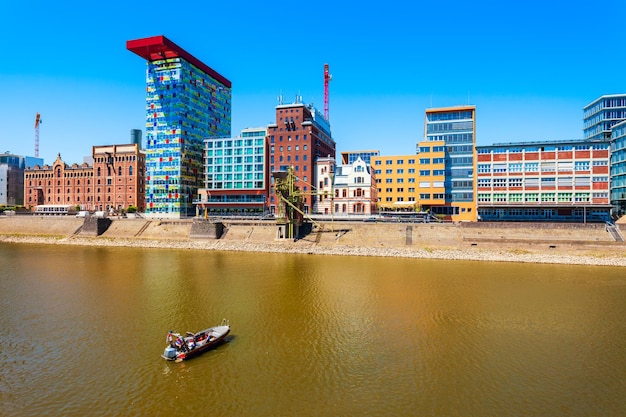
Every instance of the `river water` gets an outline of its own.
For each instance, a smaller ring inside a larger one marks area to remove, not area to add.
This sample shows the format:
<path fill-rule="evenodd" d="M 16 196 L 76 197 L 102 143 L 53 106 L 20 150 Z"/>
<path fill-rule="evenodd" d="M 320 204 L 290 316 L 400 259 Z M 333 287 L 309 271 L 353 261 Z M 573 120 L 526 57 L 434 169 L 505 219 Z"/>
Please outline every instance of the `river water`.
<path fill-rule="evenodd" d="M 404 259 L 140 249 L 0 244 L 0 416 L 157 416 L 161 415 L 280 416 L 621 416 L 626 414 L 626 276 L 624 268 Z M 168 330 L 197 331 L 220 323 L 223 317 L 230 320 L 232 330 L 228 342 L 194 359 L 179 364 L 161 359 Z"/>

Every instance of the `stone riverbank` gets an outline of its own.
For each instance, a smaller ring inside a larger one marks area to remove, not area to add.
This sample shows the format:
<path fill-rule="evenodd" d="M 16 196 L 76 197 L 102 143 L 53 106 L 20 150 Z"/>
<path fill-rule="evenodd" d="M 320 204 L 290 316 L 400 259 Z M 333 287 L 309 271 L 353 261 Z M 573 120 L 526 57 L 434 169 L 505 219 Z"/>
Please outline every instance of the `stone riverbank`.
<path fill-rule="evenodd" d="M 13 243 L 98 246 L 210 251 L 266 252 L 316 255 L 391 257 L 498 262 L 519 262 L 611 266 L 626 266 L 626 243 L 614 241 L 601 225 L 554 225 L 506 224 L 502 225 L 486 224 L 447 225 L 435 224 L 366 224 L 350 222 L 319 225 L 298 241 L 275 239 L 275 225 L 259 222 L 227 223 L 224 236 L 216 240 L 189 239 L 190 222 L 119 219 L 113 221 L 107 232 L 97 237 L 80 236 L 82 219 L 67 218 L 47 219 L 26 217 L 28 218 L 0 218 L 0 243 Z"/>

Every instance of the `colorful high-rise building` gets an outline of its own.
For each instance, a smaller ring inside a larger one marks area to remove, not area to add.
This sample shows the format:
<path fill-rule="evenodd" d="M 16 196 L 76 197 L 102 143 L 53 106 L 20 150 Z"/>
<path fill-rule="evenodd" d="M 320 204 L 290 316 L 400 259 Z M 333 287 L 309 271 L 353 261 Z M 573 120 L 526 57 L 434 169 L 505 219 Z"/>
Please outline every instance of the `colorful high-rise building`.
<path fill-rule="evenodd" d="M 204 137 L 229 137 L 231 133 L 231 82 L 164 36 L 157 36 L 127 41 L 127 49 L 147 60 L 146 82 L 146 216 L 178 218 L 196 214 L 193 202 L 203 184 L 203 157 Z"/>

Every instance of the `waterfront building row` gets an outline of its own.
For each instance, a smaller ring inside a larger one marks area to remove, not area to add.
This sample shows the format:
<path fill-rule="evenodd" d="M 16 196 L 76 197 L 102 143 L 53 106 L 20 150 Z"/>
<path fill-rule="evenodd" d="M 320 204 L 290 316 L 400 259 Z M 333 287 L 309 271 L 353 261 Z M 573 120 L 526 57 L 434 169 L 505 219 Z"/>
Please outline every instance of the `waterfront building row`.
<path fill-rule="evenodd" d="M 342 165 L 334 163 L 336 147 L 328 120 L 313 105 L 304 105 L 299 97 L 291 104 L 280 103 L 275 109 L 275 121 L 266 127 L 242 131 L 240 136 L 231 138 L 231 82 L 164 36 L 127 41 L 127 49 L 146 60 L 146 141 L 143 183 L 123 193 L 117 193 L 113 181 L 127 174 L 110 175 L 110 166 L 102 165 L 106 183 L 90 183 L 104 180 L 94 166 L 65 165 L 59 157 L 50 169 L 58 184 L 24 185 L 28 205 L 73 201 L 89 207 L 125 207 L 133 195 L 137 206 L 144 205 L 147 216 L 182 217 L 197 214 L 199 206 L 213 213 L 253 213 L 276 212 L 280 203 L 274 188 L 274 172 L 292 170 L 295 174 L 295 184 L 303 198 L 303 212 L 341 212 L 344 203 L 328 204 L 327 198 L 354 198 L 356 192 L 359 200 L 345 202 L 345 213 L 365 213 L 383 209 L 426 210 L 452 221 L 474 221 L 479 217 L 500 216 L 507 207 L 512 214 L 542 205 L 547 210 L 557 210 L 556 219 L 566 212 L 563 206 L 569 203 L 574 214 L 580 207 L 604 213 L 624 202 L 623 135 L 619 122 L 626 119 L 626 95 L 603 96 L 584 107 L 585 143 L 573 143 L 571 158 L 557 150 L 552 161 L 549 150 L 542 149 L 533 163 L 533 144 L 504 144 L 476 148 L 476 106 L 458 106 L 425 110 L 423 139 L 417 142 L 415 155 L 381 156 L 378 151 L 354 151 L 342 156 Z M 87 178 L 89 188 L 70 179 L 61 189 L 59 169 L 68 173 L 68 178 Z M 590 149 L 588 158 L 575 148 L 590 142 L 602 148 L 610 142 L 609 149 Z M 144 191 L 143 202 L 134 194 L 139 187 Z M 547 141 L 543 147 L 564 146 Z M 506 172 L 500 172 L 502 162 L 506 164 Z M 501 160 L 502 154 L 510 155 L 510 159 Z M 362 186 L 352 182 L 362 178 Z M 370 202 L 361 201 L 366 195 Z"/>

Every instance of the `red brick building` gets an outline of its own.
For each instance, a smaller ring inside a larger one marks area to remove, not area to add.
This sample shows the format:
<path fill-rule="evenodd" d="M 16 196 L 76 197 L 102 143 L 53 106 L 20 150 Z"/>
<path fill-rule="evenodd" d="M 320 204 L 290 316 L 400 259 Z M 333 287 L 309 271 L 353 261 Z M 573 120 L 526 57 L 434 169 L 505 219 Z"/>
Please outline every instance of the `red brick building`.
<path fill-rule="evenodd" d="M 276 123 L 268 125 L 269 159 L 270 173 L 276 171 L 287 171 L 288 167 L 293 167 L 297 180 L 295 184 L 304 196 L 304 212 L 307 213 L 311 211 L 317 198 L 313 193 L 316 188 L 311 184 L 316 184 L 316 162 L 318 158 L 325 157 L 335 158 L 336 146 L 331 134 L 329 123 L 322 114 L 311 106 L 299 103 L 276 106 Z M 273 184 L 273 179 L 270 179 L 269 208 L 271 212 L 276 212 L 278 203 Z"/>
<path fill-rule="evenodd" d="M 139 211 L 145 211 L 145 155 L 136 143 L 125 145 L 95 146 L 92 149 L 93 167 L 86 163 L 67 165 L 61 158 L 60 153 L 52 165 L 37 166 L 24 170 L 24 205 L 32 210 L 39 205 L 67 205 L 76 206 L 83 210 L 122 210 L 132 206 L 137 207 Z"/>

